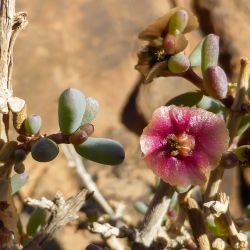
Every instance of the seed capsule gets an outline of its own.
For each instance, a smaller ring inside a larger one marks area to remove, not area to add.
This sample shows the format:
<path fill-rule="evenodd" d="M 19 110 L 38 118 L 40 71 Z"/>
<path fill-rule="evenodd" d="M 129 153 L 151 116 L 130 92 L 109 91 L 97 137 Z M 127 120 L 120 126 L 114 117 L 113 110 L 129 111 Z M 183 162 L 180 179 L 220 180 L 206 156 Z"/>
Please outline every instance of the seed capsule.
<path fill-rule="evenodd" d="M 62 93 L 59 99 L 58 111 L 59 125 L 61 132 L 65 133 L 66 134 L 71 134 L 77 130 L 80 126 L 82 121 L 83 115 L 85 111 L 86 106 L 86 102 L 85 97 L 82 92 L 74 88 L 69 88 Z"/>
<path fill-rule="evenodd" d="M 31 150 L 31 154 L 33 158 L 34 159 L 39 162 L 48 162 L 53 160 L 58 155 L 59 151 L 59 149 L 56 143 L 50 139 L 49 139 L 45 137 L 43 138 L 41 138 L 32 145 Z"/>

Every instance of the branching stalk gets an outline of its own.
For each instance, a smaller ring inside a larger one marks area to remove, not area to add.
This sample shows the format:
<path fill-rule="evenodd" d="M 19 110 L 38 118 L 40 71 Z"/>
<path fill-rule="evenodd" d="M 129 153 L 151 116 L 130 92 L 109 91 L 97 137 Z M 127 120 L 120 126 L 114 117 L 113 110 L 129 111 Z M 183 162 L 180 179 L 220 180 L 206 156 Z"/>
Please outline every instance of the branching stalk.
<path fill-rule="evenodd" d="M 173 187 L 166 183 L 162 181 L 161 181 L 151 202 L 148 209 L 143 222 L 136 237 L 136 242 L 148 247 L 149 246 L 150 246 L 156 235 L 163 221 L 163 219 L 167 211 L 173 194 L 174 194 L 174 190 Z"/>

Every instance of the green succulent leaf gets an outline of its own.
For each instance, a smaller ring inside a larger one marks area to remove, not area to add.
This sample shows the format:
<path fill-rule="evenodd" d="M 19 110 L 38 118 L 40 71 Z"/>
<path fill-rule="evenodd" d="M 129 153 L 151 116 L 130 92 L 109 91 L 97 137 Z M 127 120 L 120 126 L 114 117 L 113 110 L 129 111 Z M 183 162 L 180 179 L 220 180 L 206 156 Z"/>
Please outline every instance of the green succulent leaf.
<path fill-rule="evenodd" d="M 218 64 L 219 52 L 219 37 L 213 34 L 209 34 L 204 40 L 202 47 L 202 51 L 201 64 L 202 72 L 204 72 L 208 67 L 215 66 Z"/>
<path fill-rule="evenodd" d="M 143 202 L 141 201 L 137 201 L 134 205 L 135 210 L 140 213 L 142 214 L 146 214 L 147 210 L 148 210 L 148 206 Z"/>
<path fill-rule="evenodd" d="M 191 67 L 200 67 L 201 65 L 201 52 L 204 40 L 205 39 L 201 40 L 191 53 L 189 57 L 189 62 L 190 60 Z"/>
<path fill-rule="evenodd" d="M 34 135 L 38 133 L 42 125 L 42 120 L 40 116 L 38 115 L 33 115 L 29 116 L 29 117 L 25 119 L 24 123 L 25 129 L 26 134 L 29 135 Z"/>
<path fill-rule="evenodd" d="M 232 151 L 237 155 L 237 156 L 239 160 L 243 166 L 249 166 L 250 162 L 250 145 L 245 145 L 238 147 Z"/>
<path fill-rule="evenodd" d="M 177 74 L 179 74 L 187 71 L 190 66 L 190 63 L 188 58 L 185 54 L 181 53 L 171 56 L 168 62 L 168 68 L 170 72 Z"/>
<path fill-rule="evenodd" d="M 96 116 L 99 110 L 99 104 L 97 100 L 91 97 L 87 97 L 86 100 L 86 107 L 82 120 L 81 124 L 83 125 L 84 124 L 92 122 Z"/>
<path fill-rule="evenodd" d="M 86 101 L 85 97 L 82 92 L 77 89 L 73 88 L 69 88 L 62 93 L 59 99 L 58 109 L 58 113 L 59 125 L 61 131 L 66 134 L 71 134 L 77 130 L 80 126 L 82 121 L 86 106 Z"/>
<path fill-rule="evenodd" d="M 31 236 L 35 235 L 38 231 L 39 227 L 43 226 L 46 220 L 46 211 L 40 208 L 36 208 L 32 213 L 26 228 L 27 234 Z"/>
<path fill-rule="evenodd" d="M 216 114 L 221 115 L 226 119 L 229 113 L 228 109 L 220 102 L 212 98 L 205 95 L 203 95 L 202 99 L 200 101 L 197 105 L 198 108 L 201 108 Z"/>
<path fill-rule="evenodd" d="M 11 177 L 11 186 L 12 190 L 11 194 L 13 195 L 17 192 L 25 185 L 28 180 L 28 176 L 27 173 L 22 173 L 24 174 L 16 174 Z"/>
<path fill-rule="evenodd" d="M 237 133 L 238 136 L 242 135 L 247 129 L 250 125 L 250 114 L 249 114 L 242 116 L 242 117 L 239 124 L 238 128 Z"/>
<path fill-rule="evenodd" d="M 177 10 L 171 17 L 169 21 L 168 29 L 169 33 L 175 34 L 177 32 L 183 32 L 185 29 L 188 23 L 189 16 L 187 11 L 184 9 L 179 9 L 181 10 Z"/>
<path fill-rule="evenodd" d="M 181 106 L 181 105 L 190 107 L 194 106 L 201 101 L 201 100 L 203 96 L 201 92 L 189 92 L 182 94 L 173 98 L 166 103 L 166 106 L 172 105 Z"/>
<path fill-rule="evenodd" d="M 117 165 L 119 164 L 124 160 L 125 154 L 124 150 L 121 144 L 116 141 L 110 139 L 89 137 L 85 142 L 79 145 L 75 145 L 74 147 L 78 154 L 85 158 L 98 163 L 108 165 Z"/>

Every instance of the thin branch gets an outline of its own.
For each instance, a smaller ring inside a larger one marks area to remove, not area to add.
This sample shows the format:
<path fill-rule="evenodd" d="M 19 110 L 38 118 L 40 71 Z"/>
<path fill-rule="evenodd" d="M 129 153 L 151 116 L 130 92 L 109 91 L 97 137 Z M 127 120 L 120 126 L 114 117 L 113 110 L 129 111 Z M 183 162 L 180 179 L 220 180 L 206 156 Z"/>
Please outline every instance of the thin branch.
<path fill-rule="evenodd" d="M 208 236 L 206 232 L 206 228 L 203 217 L 202 213 L 196 201 L 192 198 L 188 198 L 187 203 L 188 214 L 189 220 L 192 230 L 195 240 L 196 240 L 200 250 L 211 250 Z"/>
<path fill-rule="evenodd" d="M 90 192 L 94 192 L 93 196 L 96 200 L 102 207 L 107 214 L 113 219 L 117 216 L 116 215 L 114 211 L 103 196 L 102 195 L 98 189 L 96 185 L 87 171 L 83 163 L 82 159 L 75 151 L 72 145 L 68 145 L 62 144 L 61 147 L 68 161 L 69 166 L 73 168 L 74 168 L 75 171 L 80 180 L 82 185 L 86 187 Z"/>
<path fill-rule="evenodd" d="M 54 234 L 57 231 L 72 221 L 78 218 L 77 214 L 80 209 L 83 205 L 89 196 L 89 192 L 85 190 L 80 191 L 80 192 L 66 200 L 64 198 L 61 194 L 57 194 L 53 200 L 51 201 L 43 197 L 40 201 L 33 199 L 27 199 L 27 203 L 33 206 L 48 210 L 51 214 L 46 225 L 42 229 L 24 248 L 26 250 L 43 249 L 44 247 Z"/>
<path fill-rule="evenodd" d="M 173 187 L 166 183 L 162 181 L 161 181 L 151 202 L 148 209 L 141 227 L 140 227 L 138 232 L 136 236 L 136 242 L 142 244 L 147 247 L 151 245 L 152 242 L 155 238 L 159 229 L 160 228 L 167 211 L 173 194 L 174 194 L 174 190 Z"/>

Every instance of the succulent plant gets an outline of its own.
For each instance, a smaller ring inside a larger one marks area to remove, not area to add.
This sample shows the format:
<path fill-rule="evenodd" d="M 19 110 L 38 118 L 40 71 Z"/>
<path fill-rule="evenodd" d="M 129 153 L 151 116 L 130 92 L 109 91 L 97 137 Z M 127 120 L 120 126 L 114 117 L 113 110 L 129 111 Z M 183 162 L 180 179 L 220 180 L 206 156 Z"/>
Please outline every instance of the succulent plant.
<path fill-rule="evenodd" d="M 171 56 L 168 62 L 168 67 L 170 72 L 178 74 L 187 71 L 190 66 L 190 62 L 188 58 L 185 54 L 181 53 Z"/>
<path fill-rule="evenodd" d="M 91 97 L 87 97 L 86 100 L 86 107 L 82 120 L 81 124 L 84 124 L 92 122 L 96 116 L 99 110 L 99 104 L 97 100 Z"/>
<path fill-rule="evenodd" d="M 220 67 L 216 65 L 217 66 L 213 66 L 206 68 L 203 75 L 204 79 L 203 78 L 204 87 L 207 93 L 211 96 L 217 99 L 222 99 L 226 97 L 228 89 L 228 84 L 227 77 L 223 69 Z"/>
<path fill-rule="evenodd" d="M 48 162 L 53 160 L 54 159 L 55 159 L 59 152 L 59 149 L 56 143 L 50 139 L 45 137 L 44 137 L 42 138 L 41 138 L 34 143 L 31 148 L 31 154 L 33 158 L 34 159 L 39 162 Z"/>
<path fill-rule="evenodd" d="M 104 138 L 99 138 L 89 137 L 87 141 L 79 145 L 75 145 L 75 148 L 78 154 L 79 154 L 85 158 L 94 161 L 98 163 L 109 165 L 117 165 L 121 163 L 124 160 L 125 154 L 124 150 L 121 144 L 113 140 Z"/>
<path fill-rule="evenodd" d="M 36 135 L 39 131 L 42 125 L 42 120 L 40 116 L 38 115 L 30 115 L 29 117 L 25 119 L 24 123 L 25 129 L 26 134 L 30 136 L 31 135 Z"/>
<path fill-rule="evenodd" d="M 59 99 L 58 110 L 58 116 L 60 131 L 66 134 L 71 134 L 73 133 L 80 127 L 86 107 L 86 101 L 85 97 L 82 92 L 74 88 L 69 88 L 62 93 Z"/>

